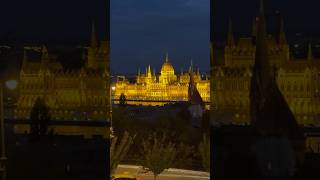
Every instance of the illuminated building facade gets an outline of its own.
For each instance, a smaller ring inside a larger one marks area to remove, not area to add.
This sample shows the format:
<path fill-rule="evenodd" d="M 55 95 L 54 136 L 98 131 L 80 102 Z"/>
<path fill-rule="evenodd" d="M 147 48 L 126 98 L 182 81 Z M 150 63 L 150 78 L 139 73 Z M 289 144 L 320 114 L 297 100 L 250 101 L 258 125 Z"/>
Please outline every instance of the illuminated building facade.
<path fill-rule="evenodd" d="M 161 68 L 160 75 L 156 75 L 155 71 L 152 72 L 150 65 L 146 69 L 146 73 L 142 74 L 138 72 L 135 83 L 131 83 L 124 77 L 118 77 L 117 81 L 115 85 L 115 90 L 113 93 L 114 99 L 119 99 L 121 94 L 125 95 L 128 104 L 143 105 L 162 105 L 171 102 L 184 101 L 188 101 L 188 89 L 190 78 L 189 72 L 194 71 L 192 65 L 190 67 L 188 72 L 179 74 L 181 75 L 176 75 L 173 67 L 169 61 L 168 55 L 166 55 L 165 61 Z M 207 77 L 203 77 L 198 68 L 197 72 L 193 73 L 194 81 L 199 92 L 204 102 L 209 102 L 210 98 L 210 82 Z"/>
<path fill-rule="evenodd" d="M 246 38 L 240 38 L 236 41 L 233 35 L 231 21 L 230 21 L 226 44 L 224 48 L 224 56 L 223 63 L 217 63 L 216 57 L 213 57 L 213 69 L 211 73 L 212 91 L 212 105 L 215 116 L 214 120 L 218 122 L 229 121 L 239 123 L 248 123 L 250 118 L 249 115 L 249 92 L 252 73 L 251 69 L 253 65 L 255 56 L 255 48 L 256 24 L 253 25 L 252 37 Z M 267 40 L 268 46 L 268 53 L 270 62 L 275 69 L 278 86 L 280 89 L 297 120 L 301 124 L 309 124 L 320 125 L 320 60 L 313 56 L 311 44 L 309 47 L 307 58 L 297 60 L 290 56 L 289 46 L 286 40 L 284 29 L 283 20 L 281 20 L 279 33 L 277 37 L 269 35 Z"/>
<path fill-rule="evenodd" d="M 106 120 L 110 111 L 110 94 L 108 89 L 110 88 L 109 81 L 109 41 L 101 41 L 100 45 L 97 43 L 94 26 L 93 24 L 90 46 L 87 49 L 86 65 L 80 69 L 74 70 L 65 70 L 60 63 L 55 61 L 54 57 L 50 56 L 46 47 L 42 45 L 41 52 L 41 62 L 35 62 L 29 58 L 25 50 L 22 67 L 20 72 L 19 93 L 19 97 L 15 111 L 15 117 L 18 119 L 29 119 L 30 113 L 35 101 L 38 97 L 42 98 L 50 109 L 51 118 L 54 120 Z M 88 127 L 82 128 L 69 127 L 71 128 L 62 127 L 60 130 L 54 129 L 63 134 L 71 134 L 76 135 L 91 131 L 92 134 L 107 135 L 106 128 L 100 130 Z M 28 127 L 22 126 L 17 126 L 16 131 L 21 132 L 28 131 Z"/>

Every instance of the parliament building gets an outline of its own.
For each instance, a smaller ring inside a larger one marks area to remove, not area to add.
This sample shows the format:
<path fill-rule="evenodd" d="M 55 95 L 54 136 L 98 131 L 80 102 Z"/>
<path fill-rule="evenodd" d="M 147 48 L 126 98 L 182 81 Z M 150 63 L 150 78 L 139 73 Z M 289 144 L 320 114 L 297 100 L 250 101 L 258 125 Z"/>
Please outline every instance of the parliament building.
<path fill-rule="evenodd" d="M 52 120 L 76 120 L 80 121 L 93 120 L 102 120 L 106 121 L 110 110 L 110 97 L 108 92 L 110 88 L 109 61 L 109 41 L 101 41 L 99 44 L 96 39 L 95 29 L 93 24 L 90 44 L 85 54 L 87 54 L 85 66 L 76 70 L 68 70 L 62 67 L 60 63 L 56 61 L 55 57 L 50 55 L 50 51 L 44 46 L 40 47 L 41 61 L 36 61 L 28 57 L 28 50 L 24 50 L 24 56 L 19 79 L 19 96 L 14 114 L 16 119 L 29 119 L 30 114 L 35 102 L 38 97 L 44 100 L 45 104 L 49 107 Z M 90 131 L 94 134 L 106 135 L 106 129 L 93 128 L 87 127 L 82 128 L 66 127 L 56 127 L 54 131 L 64 134 L 73 134 L 75 135 Z M 29 131 L 27 126 L 17 125 L 15 131 L 20 132 Z"/>
<path fill-rule="evenodd" d="M 188 90 L 190 79 L 190 74 L 192 70 L 194 82 L 199 93 L 200 93 L 201 97 L 204 102 L 210 102 L 210 81 L 207 76 L 202 75 L 198 68 L 195 73 L 193 68 L 191 64 L 188 72 L 183 72 L 179 75 L 176 74 L 167 54 L 166 56 L 159 75 L 157 75 L 155 71 L 152 72 L 150 64 L 146 69 L 145 74 L 142 74 L 139 69 L 135 82 L 131 82 L 123 76 L 118 77 L 114 87 L 113 98 L 116 100 L 120 98 L 121 94 L 125 95 L 127 104 L 140 105 L 152 105 L 150 106 L 161 105 L 182 101 L 188 101 Z"/>
<path fill-rule="evenodd" d="M 224 49 L 222 58 L 218 58 L 214 55 L 216 50 L 213 47 L 211 50 L 213 55 L 211 59 L 212 68 L 211 81 L 212 85 L 211 100 L 215 123 L 235 123 L 244 124 L 249 123 L 249 98 L 250 84 L 256 49 L 255 41 L 256 35 L 256 26 L 254 23 L 251 37 L 241 37 L 236 40 L 233 34 L 231 21 L 230 20 L 226 43 Z M 286 38 L 283 19 L 281 18 L 278 35 L 276 36 L 269 35 L 267 40 L 268 50 L 268 56 L 276 74 L 276 81 L 290 108 L 296 117 L 297 121 L 301 124 L 310 125 L 320 125 L 320 59 L 315 58 L 312 51 L 312 47 L 309 43 L 308 55 L 303 59 L 296 59 L 290 55 L 290 50 Z"/>

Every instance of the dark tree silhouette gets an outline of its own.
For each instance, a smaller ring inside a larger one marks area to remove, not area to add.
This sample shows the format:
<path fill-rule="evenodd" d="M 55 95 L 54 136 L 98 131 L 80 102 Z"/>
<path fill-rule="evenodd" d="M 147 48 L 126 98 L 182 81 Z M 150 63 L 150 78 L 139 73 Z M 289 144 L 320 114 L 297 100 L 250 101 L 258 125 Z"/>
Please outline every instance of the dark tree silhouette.
<path fill-rule="evenodd" d="M 168 141 L 165 134 L 162 134 L 162 137 L 158 137 L 156 136 L 158 135 L 154 134 L 150 136 L 149 136 L 148 140 L 144 141 L 143 142 L 141 154 L 143 158 L 141 162 L 141 164 L 145 170 L 150 171 L 154 174 L 154 179 L 156 180 L 157 176 L 162 173 L 165 169 L 167 169 L 171 168 L 173 164 L 176 159 L 177 151 L 176 144 Z"/>
<path fill-rule="evenodd" d="M 126 104 L 126 97 L 123 92 L 120 96 L 119 101 L 120 106 L 125 106 Z"/>
<path fill-rule="evenodd" d="M 30 117 L 31 125 L 30 123 L 31 129 L 31 134 L 37 136 L 42 136 L 47 134 L 48 132 L 48 128 L 51 117 L 50 115 L 48 106 L 45 103 L 39 96 L 36 100 L 34 105 L 31 111 Z"/>

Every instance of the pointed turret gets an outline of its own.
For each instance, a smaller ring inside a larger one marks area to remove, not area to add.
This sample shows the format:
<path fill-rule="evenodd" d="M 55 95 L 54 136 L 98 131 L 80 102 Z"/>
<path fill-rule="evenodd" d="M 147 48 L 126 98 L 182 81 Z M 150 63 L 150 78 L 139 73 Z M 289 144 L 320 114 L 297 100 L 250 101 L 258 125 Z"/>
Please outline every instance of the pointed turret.
<path fill-rule="evenodd" d="M 312 47 L 311 43 L 309 43 L 308 48 L 308 58 L 307 56 L 308 61 L 311 61 L 313 58 L 313 54 Z"/>
<path fill-rule="evenodd" d="M 191 58 L 191 60 L 189 69 L 189 73 L 193 73 L 193 62 Z"/>
<path fill-rule="evenodd" d="M 255 43 L 257 34 L 257 26 L 256 21 L 257 23 L 257 17 L 255 17 L 253 18 L 252 27 L 252 35 L 253 43 Z"/>
<path fill-rule="evenodd" d="M 203 106 L 204 106 L 204 103 L 200 94 L 196 87 L 196 85 L 194 81 L 194 74 L 193 72 L 189 72 L 190 79 L 188 89 L 188 97 L 189 103 L 193 104 L 191 105 L 195 105 L 197 104 Z"/>
<path fill-rule="evenodd" d="M 138 72 L 138 76 L 140 76 L 141 72 L 139 67 Z"/>
<path fill-rule="evenodd" d="M 168 63 L 169 61 L 168 52 L 166 53 L 165 62 Z"/>
<path fill-rule="evenodd" d="M 287 43 L 286 36 L 284 28 L 284 20 L 282 16 L 280 15 L 279 14 L 280 18 L 279 16 L 280 20 L 280 21 L 279 38 L 278 36 L 279 40 L 279 44 L 284 45 L 288 44 Z"/>
<path fill-rule="evenodd" d="M 157 80 L 156 71 L 157 70 L 153 69 L 153 81 L 156 82 Z"/>
<path fill-rule="evenodd" d="M 94 21 L 92 21 L 91 30 L 91 34 L 90 47 L 92 48 L 96 48 L 97 46 L 97 41 L 96 36 L 95 25 Z"/>
<path fill-rule="evenodd" d="M 157 70 L 153 69 L 153 74 L 154 78 L 156 75 L 156 71 Z"/>
<path fill-rule="evenodd" d="M 41 49 L 41 60 L 44 64 L 45 63 L 49 61 L 49 56 L 48 51 L 45 45 L 43 45 Z"/>
<path fill-rule="evenodd" d="M 256 49 L 255 60 L 254 69 L 260 77 L 259 77 L 261 81 L 265 81 L 267 85 L 268 83 L 269 78 L 271 75 L 270 69 L 271 70 L 268 58 L 268 51 L 266 25 L 264 13 L 264 9 L 263 0 L 261 0 L 259 15 L 257 19 L 257 30 L 256 45 Z"/>
<path fill-rule="evenodd" d="M 152 76 L 151 67 L 149 64 L 147 72 L 147 76 L 150 77 Z"/>
<path fill-rule="evenodd" d="M 253 69 L 253 75 L 251 80 L 250 99 L 251 120 L 253 125 L 262 121 L 260 116 L 261 112 L 260 111 L 266 100 L 266 96 L 270 89 L 268 89 L 270 86 L 272 77 L 270 71 L 270 66 L 268 60 L 267 50 L 268 50 L 266 39 L 266 29 L 264 13 L 263 0 L 261 0 L 260 5 L 259 15 L 257 19 L 257 29 L 256 46 L 255 63 Z"/>
<path fill-rule="evenodd" d="M 28 59 L 26 50 L 24 48 L 23 53 L 23 66 L 27 65 Z"/>
<path fill-rule="evenodd" d="M 227 44 L 229 47 L 233 47 L 235 46 L 234 37 L 233 33 L 232 22 L 231 18 L 229 18 L 229 25 L 228 30 L 229 28 L 228 33 L 227 40 Z"/>
<path fill-rule="evenodd" d="M 22 74 L 27 68 L 28 61 L 26 49 L 23 49 L 23 58 L 21 68 L 21 69 Z"/>
<path fill-rule="evenodd" d="M 296 121 L 294 116 L 289 107 L 285 99 L 279 89 L 275 80 L 274 74 L 274 69 L 270 66 L 267 53 L 268 49 L 266 38 L 266 25 L 264 15 L 263 0 L 261 0 L 259 17 L 257 23 L 257 37 L 256 50 L 255 63 L 253 69 L 253 74 L 251 79 L 250 94 L 250 103 L 251 123 L 260 134 L 265 135 L 282 135 L 286 136 L 290 139 L 302 138 L 303 136 Z"/>

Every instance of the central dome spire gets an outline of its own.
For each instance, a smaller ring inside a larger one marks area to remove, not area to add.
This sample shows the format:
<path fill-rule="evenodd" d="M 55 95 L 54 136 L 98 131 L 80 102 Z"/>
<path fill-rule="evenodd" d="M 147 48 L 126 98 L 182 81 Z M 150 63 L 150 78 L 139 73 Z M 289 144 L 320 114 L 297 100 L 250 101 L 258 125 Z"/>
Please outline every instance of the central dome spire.
<path fill-rule="evenodd" d="M 165 62 L 168 63 L 169 63 L 168 52 L 166 54 Z"/>

